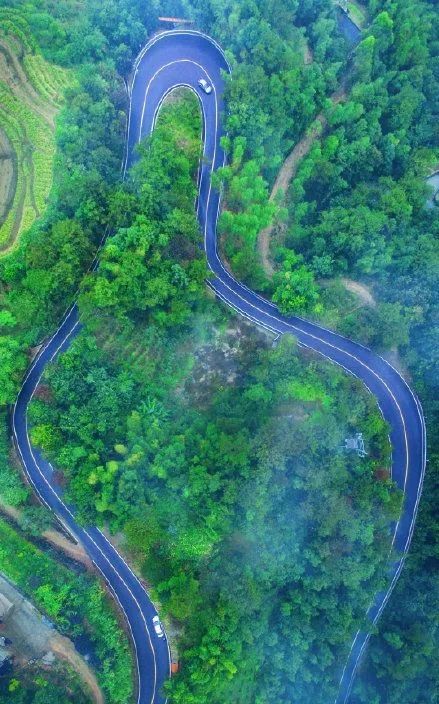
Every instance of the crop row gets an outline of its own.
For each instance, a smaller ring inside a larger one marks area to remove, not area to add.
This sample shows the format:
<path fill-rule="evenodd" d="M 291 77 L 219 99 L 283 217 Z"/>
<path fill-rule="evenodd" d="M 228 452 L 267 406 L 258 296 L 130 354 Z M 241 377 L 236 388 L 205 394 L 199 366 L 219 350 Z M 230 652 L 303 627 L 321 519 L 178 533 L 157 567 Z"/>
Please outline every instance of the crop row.
<path fill-rule="evenodd" d="M 44 100 L 54 105 L 59 106 L 62 101 L 62 95 L 65 88 L 71 84 L 69 72 L 59 67 L 50 64 L 39 54 L 29 54 L 24 57 L 23 66 L 27 77 L 34 88 Z"/>
<path fill-rule="evenodd" d="M 0 26 L 5 34 L 11 34 L 18 38 L 26 51 L 30 53 L 37 51 L 37 46 L 27 23 L 20 14 L 15 12 L 9 8 L 0 8 Z"/>
<path fill-rule="evenodd" d="M 47 62 L 39 52 L 28 25 L 18 10 L 10 8 L 0 8 L 0 34 L 4 43 L 12 55 L 16 56 L 21 64 L 27 79 L 39 96 L 40 107 L 27 103 L 28 90 L 23 92 L 23 99 L 12 91 L 6 83 L 0 81 L 0 124 L 10 140 L 16 155 L 17 184 L 12 206 L 4 223 L 0 228 L 0 251 L 9 245 L 12 239 L 32 224 L 36 217 L 44 211 L 53 180 L 53 164 L 55 152 L 55 143 L 53 131 L 38 110 L 44 115 L 53 113 L 53 109 L 60 106 L 65 89 L 74 83 L 73 72 Z"/>
<path fill-rule="evenodd" d="M 26 187 L 22 164 L 24 158 L 23 149 L 26 142 L 26 134 L 22 124 L 11 114 L 5 111 L 2 105 L 2 84 L 0 84 L 0 124 L 6 134 L 15 154 L 15 160 L 16 176 L 17 180 L 13 203 L 7 217 L 0 228 L 0 249 L 8 244 L 14 225 L 18 216 L 18 207 L 22 200 Z"/>
<path fill-rule="evenodd" d="M 14 228 L 18 230 L 21 227 L 22 217 L 19 212 L 21 204 L 25 198 L 26 192 L 26 180 L 24 175 L 23 162 L 24 160 L 23 147 L 25 143 L 26 135 L 21 124 L 17 121 L 8 113 L 3 110 L 0 104 L 0 124 L 5 132 L 14 150 L 16 158 L 17 181 L 13 204 L 5 220 L 0 228 L 0 248 L 4 248 L 9 244 Z M 20 218 L 20 222 L 16 223 L 18 218 Z M 0 86 L 0 95 L 1 93 L 1 84 Z"/>
<path fill-rule="evenodd" d="M 16 98 L 5 84 L 0 83 L 0 122 L 13 146 L 17 157 L 17 187 L 13 205 L 7 218 L 0 229 L 0 247 L 4 247 L 9 241 L 14 229 L 17 230 L 16 218 L 20 216 L 19 230 L 23 230 L 30 226 L 38 214 L 43 211 L 52 185 L 52 168 L 55 148 L 53 135 L 42 118 L 34 113 L 23 103 Z M 19 212 L 24 195 L 23 212 Z"/>

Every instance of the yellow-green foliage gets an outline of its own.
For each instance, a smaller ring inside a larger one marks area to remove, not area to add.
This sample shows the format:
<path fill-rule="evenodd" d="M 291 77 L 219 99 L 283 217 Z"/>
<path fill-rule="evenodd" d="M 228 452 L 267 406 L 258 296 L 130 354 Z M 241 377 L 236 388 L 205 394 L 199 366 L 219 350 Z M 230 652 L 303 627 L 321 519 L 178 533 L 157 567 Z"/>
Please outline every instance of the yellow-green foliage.
<path fill-rule="evenodd" d="M 39 54 L 27 54 L 24 58 L 23 63 L 27 76 L 32 85 L 42 98 L 54 105 L 60 105 L 62 102 L 63 92 L 71 83 L 71 76 L 66 70 L 58 66 L 49 63 Z"/>
<path fill-rule="evenodd" d="M 20 80 L 8 81 L 8 76 L 0 78 L 0 125 L 9 139 L 16 154 L 15 165 L 17 182 L 14 200 L 5 220 L 0 227 L 0 253 L 6 253 L 18 240 L 20 233 L 27 229 L 44 210 L 52 185 L 53 162 L 55 153 L 54 120 L 57 112 L 62 104 L 65 89 L 75 81 L 72 72 L 48 62 L 40 54 L 27 24 L 18 11 L 8 8 L 0 8 L 0 51 L 11 61 L 19 62 Z"/>
<path fill-rule="evenodd" d="M 11 8 L 0 8 L 0 28 L 2 32 L 7 35 L 11 35 L 19 41 L 25 52 L 32 52 L 37 50 L 37 46 L 26 21 L 22 16 L 19 10 Z"/>

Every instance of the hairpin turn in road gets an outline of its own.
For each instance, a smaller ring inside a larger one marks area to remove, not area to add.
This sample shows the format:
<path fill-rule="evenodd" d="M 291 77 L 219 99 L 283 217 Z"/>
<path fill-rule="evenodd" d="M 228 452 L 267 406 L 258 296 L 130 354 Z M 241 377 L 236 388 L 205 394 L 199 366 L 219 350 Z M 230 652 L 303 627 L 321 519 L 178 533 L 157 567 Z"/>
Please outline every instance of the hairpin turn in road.
<path fill-rule="evenodd" d="M 375 397 L 385 420 L 389 423 L 392 448 L 392 477 L 405 494 L 402 515 L 392 528 L 392 545 L 397 556 L 389 566 L 389 585 L 387 590 L 377 594 L 368 612 L 369 620 L 375 624 L 385 606 L 402 568 L 412 537 L 425 469 L 425 425 L 420 403 L 402 377 L 390 364 L 363 346 L 301 318 L 283 316 L 274 305 L 237 281 L 223 266 L 217 250 L 216 226 L 220 207 L 220 195 L 211 185 L 211 173 L 225 164 L 225 155 L 221 147 L 224 75 L 230 72 L 230 67 L 220 47 L 206 35 L 193 31 L 175 30 L 155 36 L 143 49 L 136 60 L 130 92 L 130 107 L 124 164 L 124 173 L 135 157 L 134 146 L 153 130 L 158 112 L 165 96 L 177 86 L 187 86 L 197 94 L 202 109 L 204 151 L 199 175 L 197 211 L 210 272 L 208 284 L 219 299 L 254 323 L 278 334 L 292 333 L 301 345 L 317 352 L 360 379 Z M 160 704 L 165 700 L 160 687 L 170 675 L 170 652 L 166 637 L 159 637 L 154 628 L 153 619 L 157 613 L 142 584 L 115 549 L 97 528 L 78 526 L 73 508 L 64 502 L 62 491 L 56 483 L 51 466 L 30 443 L 27 422 L 27 408 L 47 364 L 68 346 L 81 327 L 75 303 L 62 320 L 59 328 L 32 363 L 13 408 L 12 421 L 13 435 L 26 475 L 40 498 L 83 545 L 125 614 L 135 648 L 138 682 L 138 704 Z M 369 637 L 367 632 L 358 631 L 355 635 L 341 677 L 336 704 L 347 702 L 358 664 Z M 212 86 L 207 92 L 203 85 Z"/>

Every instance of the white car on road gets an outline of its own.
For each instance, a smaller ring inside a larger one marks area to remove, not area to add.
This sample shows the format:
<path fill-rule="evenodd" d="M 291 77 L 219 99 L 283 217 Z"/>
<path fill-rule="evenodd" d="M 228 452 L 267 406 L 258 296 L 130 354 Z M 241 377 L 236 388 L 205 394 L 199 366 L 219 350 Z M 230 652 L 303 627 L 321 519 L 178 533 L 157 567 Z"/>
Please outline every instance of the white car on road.
<path fill-rule="evenodd" d="M 201 89 L 207 94 L 210 94 L 212 91 L 212 86 L 204 79 L 202 78 L 198 80 L 198 84 Z"/>
<path fill-rule="evenodd" d="M 152 620 L 155 632 L 159 638 L 164 636 L 164 631 L 161 623 L 158 616 L 154 616 Z"/>

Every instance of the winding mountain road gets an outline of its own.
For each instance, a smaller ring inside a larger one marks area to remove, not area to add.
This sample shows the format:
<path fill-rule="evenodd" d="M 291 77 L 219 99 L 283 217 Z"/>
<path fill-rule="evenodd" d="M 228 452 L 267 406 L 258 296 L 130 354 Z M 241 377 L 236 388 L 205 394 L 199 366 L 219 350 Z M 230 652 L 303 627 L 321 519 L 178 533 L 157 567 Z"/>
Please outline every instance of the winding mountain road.
<path fill-rule="evenodd" d="M 153 130 L 158 111 L 165 95 L 177 86 L 186 85 L 198 95 L 203 115 L 204 154 L 199 174 L 198 219 L 204 235 L 204 243 L 211 274 L 208 284 L 218 298 L 251 321 L 277 334 L 293 333 L 301 345 L 317 352 L 360 379 L 376 398 L 382 413 L 389 425 L 392 448 L 392 477 L 406 495 L 400 520 L 392 526 L 393 546 L 400 557 L 389 565 L 389 586 L 387 591 L 377 594 L 368 612 L 370 621 L 375 623 L 383 610 L 402 568 L 410 544 L 420 497 L 425 466 L 425 425 L 420 403 L 398 372 L 383 359 L 361 345 L 298 317 L 286 317 L 272 304 L 237 281 L 224 268 L 217 251 L 216 225 L 220 206 L 220 194 L 211 187 L 211 173 L 225 163 L 225 155 L 221 147 L 224 75 L 230 68 L 220 48 L 213 40 L 197 32 L 176 30 L 155 36 L 144 48 L 137 59 L 130 94 L 130 109 L 124 171 L 130 166 L 135 156 L 133 150 L 138 141 Z M 57 331 L 35 359 L 25 378 L 12 412 L 12 425 L 15 442 L 26 474 L 40 498 L 58 517 L 69 531 L 82 543 L 125 614 L 135 648 L 138 679 L 138 704 L 159 704 L 164 701 L 160 687 L 170 674 L 170 654 L 167 640 L 156 635 L 152 626 L 152 618 L 157 613 L 142 584 L 100 530 L 94 527 L 83 528 L 76 523 L 74 509 L 64 502 L 61 488 L 56 483 L 52 467 L 30 443 L 27 422 L 27 408 L 47 364 L 68 347 L 80 328 L 77 306 L 73 304 Z M 355 635 L 344 669 L 340 666 L 340 685 L 336 704 L 347 701 L 358 664 L 369 637 L 368 633 L 358 631 Z M 214 87 L 209 96 L 198 89 L 198 81 L 202 76 Z"/>

